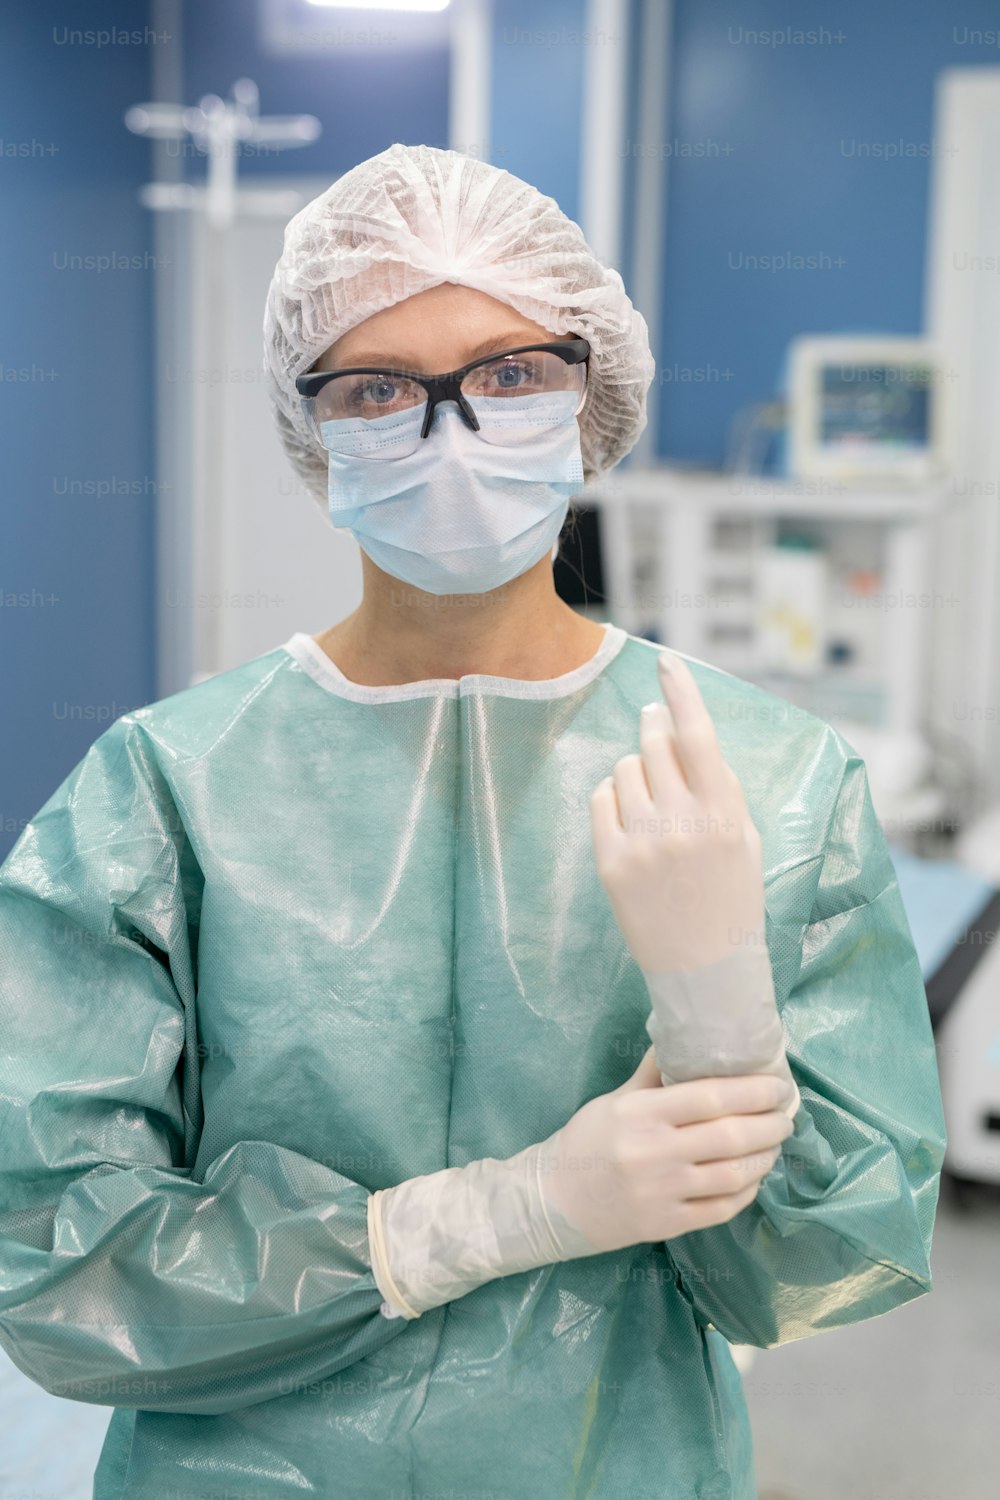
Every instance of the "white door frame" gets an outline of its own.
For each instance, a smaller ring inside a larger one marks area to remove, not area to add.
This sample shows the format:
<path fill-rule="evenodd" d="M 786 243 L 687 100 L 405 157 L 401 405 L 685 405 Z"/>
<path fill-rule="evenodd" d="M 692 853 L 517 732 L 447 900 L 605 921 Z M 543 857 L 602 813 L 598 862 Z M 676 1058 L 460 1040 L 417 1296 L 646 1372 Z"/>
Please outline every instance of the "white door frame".
<path fill-rule="evenodd" d="M 951 499 L 937 526 L 934 551 L 937 558 L 936 597 L 931 601 L 931 723 L 947 736 L 957 736 L 973 754 L 985 802 L 1000 797 L 1000 603 L 997 598 L 1000 569 L 1000 293 L 1000 67 L 945 69 L 937 85 L 925 296 L 927 332 L 942 348 L 946 363 L 947 425 L 952 478 Z"/>

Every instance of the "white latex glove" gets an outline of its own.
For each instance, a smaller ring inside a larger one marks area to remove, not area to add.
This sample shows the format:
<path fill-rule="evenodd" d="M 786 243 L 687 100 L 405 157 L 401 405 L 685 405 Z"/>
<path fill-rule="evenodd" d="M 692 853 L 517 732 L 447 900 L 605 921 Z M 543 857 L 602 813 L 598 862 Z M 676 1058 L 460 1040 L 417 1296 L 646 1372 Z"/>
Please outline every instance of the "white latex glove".
<path fill-rule="evenodd" d="M 373 1273 L 384 1298 L 383 1314 L 413 1318 L 498 1277 L 648 1241 L 657 1241 L 727 1221 L 751 1202 L 793 1126 L 776 1107 L 780 1090 L 774 1079 L 761 1076 L 702 1079 L 663 1089 L 653 1048 L 648 1049 L 633 1076 L 616 1090 L 586 1102 L 556 1134 L 504 1161 L 488 1158 L 408 1180 L 369 1198 L 368 1227 Z"/>
<path fill-rule="evenodd" d="M 664 1084 L 712 1074 L 772 1073 L 784 1081 L 782 1108 L 794 1116 L 802 1101 L 788 1065 L 767 950 L 761 838 L 746 808 L 740 781 L 723 758 L 712 721 L 690 671 L 680 657 L 663 651 L 657 659 L 665 702 L 646 706 L 640 716 L 640 753 L 624 757 L 594 791 L 590 805 L 596 866 L 623 935 L 647 982 L 653 1011 L 646 1028 L 654 1042 Z"/>

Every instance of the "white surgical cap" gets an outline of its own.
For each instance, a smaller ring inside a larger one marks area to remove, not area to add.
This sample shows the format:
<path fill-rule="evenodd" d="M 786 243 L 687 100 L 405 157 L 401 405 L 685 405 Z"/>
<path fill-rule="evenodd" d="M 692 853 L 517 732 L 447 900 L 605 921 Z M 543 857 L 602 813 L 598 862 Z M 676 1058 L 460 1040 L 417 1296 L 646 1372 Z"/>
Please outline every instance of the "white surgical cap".
<path fill-rule="evenodd" d="M 466 285 L 507 304 L 555 334 L 582 336 L 590 342 L 588 392 L 579 417 L 585 481 L 607 471 L 628 453 L 646 425 L 646 393 L 655 373 L 645 320 L 632 305 L 617 271 L 601 263 L 589 248 L 578 225 L 564 214 L 553 198 L 501 168 L 452 150 L 398 143 L 349 170 L 289 220 L 267 299 L 264 322 L 265 371 L 282 443 L 308 490 L 325 507 L 327 490 L 327 455 L 308 425 L 293 381 L 344 333 L 378 311 L 445 281 Z"/>

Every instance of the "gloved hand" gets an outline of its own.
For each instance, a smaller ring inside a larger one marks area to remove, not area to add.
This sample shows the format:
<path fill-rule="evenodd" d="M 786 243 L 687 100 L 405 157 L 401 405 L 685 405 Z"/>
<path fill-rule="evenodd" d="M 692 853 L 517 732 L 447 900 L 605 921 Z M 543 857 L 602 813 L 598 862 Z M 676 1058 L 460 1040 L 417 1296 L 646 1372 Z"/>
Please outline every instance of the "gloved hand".
<path fill-rule="evenodd" d="M 776 1108 L 779 1089 L 774 1079 L 762 1076 L 697 1080 L 666 1089 L 660 1085 L 658 1065 L 651 1047 L 630 1079 L 615 1090 L 587 1102 L 552 1136 L 504 1161 L 488 1158 L 411 1179 L 371 1196 L 367 1211 L 373 1275 L 385 1299 L 383 1314 L 413 1318 L 494 1278 L 648 1241 L 657 1241 L 727 1221 L 751 1202 L 793 1126 Z"/>
<path fill-rule="evenodd" d="M 596 867 L 624 937 L 646 980 L 653 1010 L 646 1028 L 654 1042 L 664 1084 L 716 1074 L 771 1073 L 785 1082 L 782 1106 L 793 1117 L 802 1102 L 787 1061 L 766 942 L 761 838 L 747 810 L 739 779 L 722 757 L 714 726 L 689 670 L 681 658 L 665 651 L 657 658 L 664 703 L 645 706 L 640 717 L 640 753 L 624 757 L 597 787 L 590 803 Z"/>

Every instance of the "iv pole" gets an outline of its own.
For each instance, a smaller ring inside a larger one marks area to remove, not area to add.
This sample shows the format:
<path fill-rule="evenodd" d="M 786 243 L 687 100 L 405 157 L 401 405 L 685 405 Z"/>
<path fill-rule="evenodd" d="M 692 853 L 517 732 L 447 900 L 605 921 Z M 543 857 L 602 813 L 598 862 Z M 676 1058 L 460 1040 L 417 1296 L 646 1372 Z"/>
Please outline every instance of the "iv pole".
<path fill-rule="evenodd" d="M 154 211 L 189 210 L 203 213 L 206 236 L 203 279 L 196 290 L 198 322 L 207 348 L 223 355 L 228 346 L 228 305 L 232 290 L 232 238 L 237 214 L 288 218 L 304 204 L 300 192 L 286 188 L 237 186 L 237 154 L 244 149 L 278 151 L 310 144 L 320 137 L 320 120 L 310 115 L 260 117 L 258 87 L 245 77 L 233 84 L 229 101 L 208 93 L 194 106 L 153 102 L 132 106 L 125 114 L 125 126 L 134 133 L 161 140 L 191 141 L 195 151 L 208 159 L 204 185 L 182 181 L 158 181 L 145 184 L 139 191 L 140 202 Z M 224 605 L 213 601 L 210 585 L 224 532 L 222 510 L 230 493 L 227 470 L 228 434 L 210 421 L 207 406 L 194 424 L 195 490 L 207 499 L 192 518 L 191 556 L 194 590 L 190 605 L 190 622 L 196 638 L 195 660 L 209 667 L 195 681 L 219 669 L 219 611 Z M 180 520 L 176 515 L 161 519 L 160 535 L 175 535 Z M 208 384 L 204 402 L 210 402 L 217 387 Z M 160 600 L 160 617 L 164 615 L 165 603 Z M 179 497 L 168 497 L 176 508 Z"/>
<path fill-rule="evenodd" d="M 152 209 L 192 208 L 204 205 L 208 221 L 215 229 L 231 225 L 237 209 L 237 146 L 244 144 L 275 151 L 312 144 L 321 134 L 320 120 L 310 115 L 260 117 L 259 92 L 254 81 L 244 78 L 233 84 L 229 102 L 213 94 L 205 95 L 195 107 L 164 103 L 145 103 L 131 107 L 125 114 L 125 124 L 131 132 L 156 139 L 182 139 L 189 135 L 198 151 L 208 157 L 206 187 L 184 182 L 153 182 L 140 189 L 140 200 Z M 299 195 L 286 189 L 256 189 L 240 191 L 238 207 L 260 215 L 294 210 L 300 203 Z"/>

